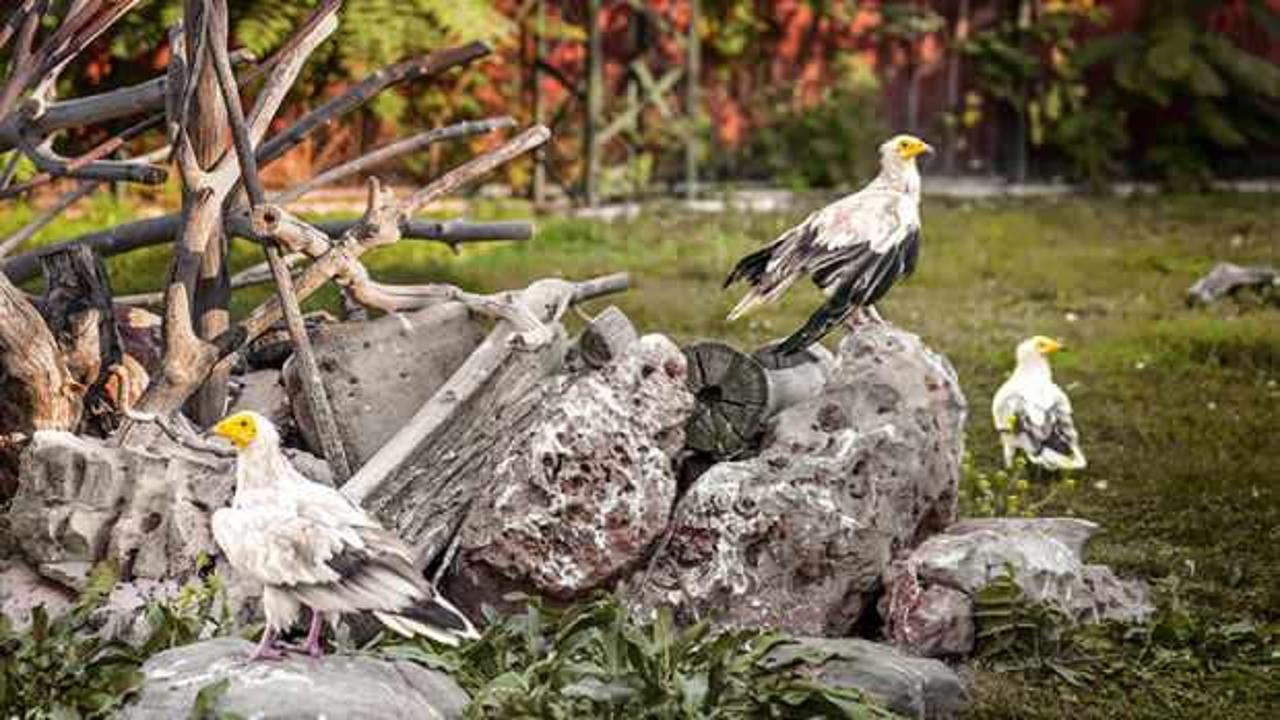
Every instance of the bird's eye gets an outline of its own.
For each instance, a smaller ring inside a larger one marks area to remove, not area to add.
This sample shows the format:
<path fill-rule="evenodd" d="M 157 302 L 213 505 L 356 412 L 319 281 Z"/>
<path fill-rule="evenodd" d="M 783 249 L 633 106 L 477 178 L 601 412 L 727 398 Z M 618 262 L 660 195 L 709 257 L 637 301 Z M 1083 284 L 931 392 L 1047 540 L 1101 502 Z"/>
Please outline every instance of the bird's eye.
<path fill-rule="evenodd" d="M 904 149 L 908 147 L 910 143 L 906 140 L 902 140 L 899 144 L 900 148 L 904 148 Z"/>

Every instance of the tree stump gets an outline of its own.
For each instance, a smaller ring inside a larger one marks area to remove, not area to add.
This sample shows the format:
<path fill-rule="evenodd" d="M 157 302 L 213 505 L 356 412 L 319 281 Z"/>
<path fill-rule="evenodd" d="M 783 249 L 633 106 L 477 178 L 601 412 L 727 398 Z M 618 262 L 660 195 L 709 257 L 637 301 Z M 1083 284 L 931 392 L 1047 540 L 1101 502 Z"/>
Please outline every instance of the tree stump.
<path fill-rule="evenodd" d="M 799 352 L 783 355 L 772 351 L 782 340 L 770 343 L 755 351 L 752 356 L 765 368 L 769 386 L 768 401 L 764 416 L 771 417 L 785 409 L 817 396 L 830 378 L 836 361 L 832 353 L 820 344 L 814 344 Z"/>
<path fill-rule="evenodd" d="M 705 341 L 684 348 L 689 364 L 689 387 L 697 399 L 697 406 L 686 428 L 687 447 L 719 459 L 734 457 L 747 449 L 761 433 L 766 420 L 787 408 L 815 397 L 825 385 L 835 365 L 834 356 L 822 346 L 816 345 L 789 356 L 780 356 L 772 351 L 773 342 L 749 355 L 721 342 Z"/>
<path fill-rule="evenodd" d="M 42 256 L 41 263 L 46 288 L 37 306 L 60 348 L 67 366 L 75 381 L 86 388 L 84 398 L 85 419 L 97 433 L 104 435 L 112 430 L 114 410 L 104 394 L 104 384 L 110 370 L 123 362 L 123 345 L 116 322 L 108 276 L 101 260 L 92 249 L 85 246 L 70 246 Z"/>
<path fill-rule="evenodd" d="M 701 341 L 685 347 L 684 353 L 688 362 L 688 387 L 696 400 L 695 408 L 686 425 L 686 446 L 722 458 L 730 457 L 746 449 L 760 431 L 769 403 L 769 383 L 765 368 L 757 359 L 724 343 L 716 341 Z"/>

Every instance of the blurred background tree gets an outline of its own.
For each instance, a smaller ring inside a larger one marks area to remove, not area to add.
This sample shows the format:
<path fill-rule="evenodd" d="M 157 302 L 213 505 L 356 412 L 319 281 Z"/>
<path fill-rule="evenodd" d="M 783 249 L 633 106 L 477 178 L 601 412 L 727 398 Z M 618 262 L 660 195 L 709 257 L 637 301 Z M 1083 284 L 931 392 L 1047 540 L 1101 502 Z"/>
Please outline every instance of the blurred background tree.
<path fill-rule="evenodd" d="M 670 191 L 683 180 L 686 126 L 697 130 L 702 176 L 710 182 L 779 182 L 796 188 L 856 185 L 871 172 L 879 136 L 910 129 L 944 146 L 947 171 L 1021 179 L 1063 178 L 1101 184 L 1117 179 L 1153 179 L 1178 186 L 1201 186 L 1214 177 L 1267 174 L 1280 158 L 1280 138 L 1272 130 L 1280 119 L 1280 2 L 1268 0 L 700 0 L 695 30 L 702 52 L 697 76 L 699 107 L 686 109 L 680 78 L 666 104 L 647 104 L 631 126 L 604 147 L 607 188 L 618 194 Z M 497 112 L 531 120 L 535 94 L 558 137 L 546 155 L 553 182 L 570 191 L 581 185 L 589 26 L 594 21 L 602 34 L 603 112 L 614 115 L 636 98 L 635 62 L 643 58 L 658 76 L 689 62 L 683 46 L 694 18 L 693 0 L 601 0 L 599 16 L 590 19 L 581 0 L 347 0 L 336 39 L 321 49 L 296 90 L 299 108 L 312 106 L 385 63 L 469 40 L 488 40 L 498 49 L 494 58 L 443 78 L 384 94 L 355 121 L 321 134 L 271 169 L 279 181 L 305 176 L 404 131 Z M 180 13 L 181 0 L 145 1 L 64 76 L 63 98 L 154 78 L 168 62 L 165 29 Z M 314 0 L 230 0 L 234 43 L 264 55 L 315 5 Z M 418 178 L 477 148 L 443 144 L 405 160 L 392 170 Z M 104 127 L 61 140 L 70 151 L 87 146 L 122 128 Z M 516 164 L 505 179 L 519 189 L 530 181 L 529 166 Z"/>

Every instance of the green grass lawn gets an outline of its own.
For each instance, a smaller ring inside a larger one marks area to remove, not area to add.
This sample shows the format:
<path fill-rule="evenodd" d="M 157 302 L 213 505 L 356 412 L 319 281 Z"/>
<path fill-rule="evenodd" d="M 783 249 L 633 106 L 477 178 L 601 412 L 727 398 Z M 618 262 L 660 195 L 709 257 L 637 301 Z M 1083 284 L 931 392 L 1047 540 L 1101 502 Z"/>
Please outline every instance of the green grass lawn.
<path fill-rule="evenodd" d="M 1272 196 L 1186 196 L 1160 199 L 1068 199 L 1028 202 L 926 202 L 924 244 L 918 274 L 894 290 L 880 308 L 887 319 L 918 333 L 955 363 L 970 404 L 968 443 L 977 471 L 991 471 L 998 464 L 998 445 L 988 417 L 990 397 L 1011 366 L 1014 344 L 1032 333 L 1062 337 L 1072 349 L 1056 359 L 1056 377 L 1072 396 L 1090 467 L 1079 478 L 1081 490 L 1049 509 L 1090 518 L 1105 526 L 1089 558 L 1158 583 L 1164 603 L 1181 602 L 1195 622 L 1218 625 L 1247 620 L 1274 632 L 1280 610 L 1280 311 L 1261 298 L 1226 300 L 1206 309 L 1187 309 L 1182 298 L 1187 287 L 1217 261 L 1280 263 L 1280 198 Z M 714 336 L 749 348 L 786 334 L 802 322 L 820 297 L 813 288 L 797 286 L 783 302 L 731 326 L 723 318 L 742 290 L 722 291 L 719 284 L 738 257 L 797 221 L 803 215 L 694 215 L 656 210 L 640 219 L 616 224 L 542 218 L 534 242 L 469 249 L 457 256 L 429 243 L 409 243 L 368 255 L 373 274 L 388 280 L 443 281 L 478 290 L 518 287 L 548 274 L 577 279 L 624 269 L 633 273 L 633 291 L 606 301 L 618 304 L 646 331 L 667 333 L 679 341 Z M 976 671 L 977 717 L 1276 717 L 1280 697 L 1271 665 L 1200 662 L 1188 639 L 1189 663 L 1145 663 L 1092 674 L 1082 687 L 1040 676 Z M 113 283 L 119 293 L 156 289 L 166 253 L 157 249 L 110 261 Z M 121 208 L 101 202 L 77 226 L 96 227 Z M 255 261 L 255 249 L 236 243 L 236 266 Z M 0 235 L 23 218 L 20 209 L 0 219 Z M 266 290 L 238 294 L 240 312 Z M 74 229 L 66 224 L 43 233 L 43 238 L 65 237 Z M 334 302 L 328 290 L 318 302 Z"/>

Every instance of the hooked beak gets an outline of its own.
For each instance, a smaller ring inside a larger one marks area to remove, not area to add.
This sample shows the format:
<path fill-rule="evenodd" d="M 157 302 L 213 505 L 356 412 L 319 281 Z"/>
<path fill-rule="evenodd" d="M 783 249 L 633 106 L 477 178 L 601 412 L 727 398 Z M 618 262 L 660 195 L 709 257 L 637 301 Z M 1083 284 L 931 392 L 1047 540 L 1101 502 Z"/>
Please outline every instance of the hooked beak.
<path fill-rule="evenodd" d="M 209 431 L 209 435 L 220 437 L 228 441 L 237 448 L 242 449 L 248 444 L 249 440 L 236 424 L 232 423 L 231 418 L 226 418 L 213 426 Z"/>
<path fill-rule="evenodd" d="M 925 154 L 931 155 L 935 152 L 933 147 L 927 143 L 919 141 L 904 151 L 902 155 L 904 159 L 912 159 L 920 155 Z"/>
<path fill-rule="evenodd" d="M 1050 355 L 1067 349 L 1064 343 L 1055 339 L 1049 339 L 1045 345 L 1043 350 L 1043 354 Z"/>

